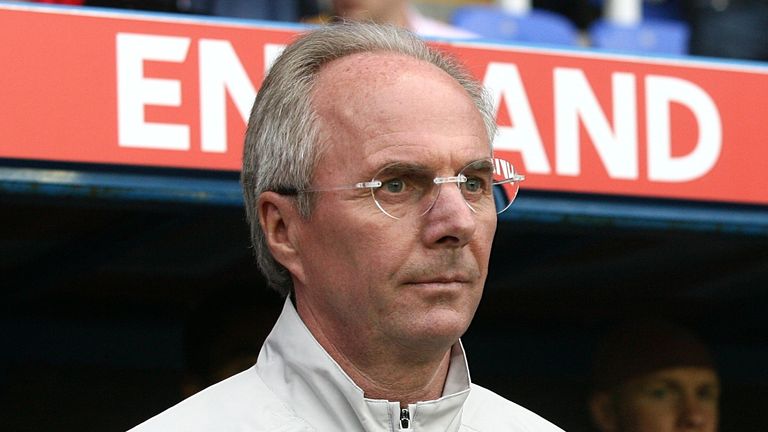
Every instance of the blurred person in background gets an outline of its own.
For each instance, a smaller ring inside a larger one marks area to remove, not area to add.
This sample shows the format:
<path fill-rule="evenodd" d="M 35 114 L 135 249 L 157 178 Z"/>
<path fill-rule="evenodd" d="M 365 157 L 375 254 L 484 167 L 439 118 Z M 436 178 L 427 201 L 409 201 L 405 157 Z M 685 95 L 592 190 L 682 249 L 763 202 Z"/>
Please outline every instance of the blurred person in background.
<path fill-rule="evenodd" d="M 478 37 L 474 33 L 458 28 L 437 20 L 429 18 L 423 15 L 407 0 L 330 0 L 330 9 L 325 13 L 305 22 L 316 24 L 328 23 L 341 20 L 346 20 L 362 22 L 371 22 L 379 24 L 390 24 L 405 28 L 421 36 L 432 37 L 457 38 L 473 38 Z"/>
<path fill-rule="evenodd" d="M 603 340 L 595 354 L 593 365 L 593 386 L 589 407 L 594 423 L 601 432 L 716 432 L 718 428 L 720 384 L 714 362 L 708 348 L 694 335 L 688 331 L 665 321 L 645 319 L 620 326 Z"/>

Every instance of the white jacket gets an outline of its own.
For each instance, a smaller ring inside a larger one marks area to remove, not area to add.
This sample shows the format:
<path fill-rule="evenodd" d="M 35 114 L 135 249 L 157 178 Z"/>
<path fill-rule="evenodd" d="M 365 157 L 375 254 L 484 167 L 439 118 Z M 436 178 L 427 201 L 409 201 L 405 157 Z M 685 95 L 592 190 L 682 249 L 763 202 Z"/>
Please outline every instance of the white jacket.
<path fill-rule="evenodd" d="M 408 408 L 409 422 L 403 422 L 399 403 L 365 398 L 363 392 L 317 342 L 299 317 L 289 299 L 273 330 L 265 342 L 254 367 L 212 386 L 189 398 L 131 430 L 135 432 L 209 431 L 224 432 L 266 431 L 275 432 L 385 431 L 444 432 L 562 431 L 542 418 L 486 389 L 471 383 L 461 342 L 454 345 L 443 396 L 436 400 L 410 404 Z"/>

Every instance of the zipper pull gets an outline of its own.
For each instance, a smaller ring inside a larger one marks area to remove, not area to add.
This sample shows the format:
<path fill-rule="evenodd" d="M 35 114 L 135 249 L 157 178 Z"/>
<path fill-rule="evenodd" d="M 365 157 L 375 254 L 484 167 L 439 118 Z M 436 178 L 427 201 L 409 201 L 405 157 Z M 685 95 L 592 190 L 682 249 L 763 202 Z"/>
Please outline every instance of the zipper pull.
<path fill-rule="evenodd" d="M 405 408 L 401 409 L 401 414 L 400 423 L 401 429 L 410 429 L 410 414 L 408 408 Z"/>

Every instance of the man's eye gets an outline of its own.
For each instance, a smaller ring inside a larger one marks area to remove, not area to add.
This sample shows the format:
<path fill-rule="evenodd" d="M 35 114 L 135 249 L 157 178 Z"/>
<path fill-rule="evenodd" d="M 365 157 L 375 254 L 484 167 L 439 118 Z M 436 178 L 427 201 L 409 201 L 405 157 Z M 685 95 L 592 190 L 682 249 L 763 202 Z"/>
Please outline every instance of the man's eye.
<path fill-rule="evenodd" d="M 719 393 L 716 388 L 707 386 L 698 390 L 697 393 L 700 400 L 707 401 L 715 401 L 718 399 Z"/>
<path fill-rule="evenodd" d="M 484 189 L 484 182 L 479 178 L 475 177 L 471 177 L 464 183 L 464 187 L 467 192 L 474 193 L 482 192 Z"/>
<path fill-rule="evenodd" d="M 392 193 L 398 193 L 403 192 L 405 188 L 405 184 L 404 180 L 397 178 L 384 182 L 383 187 L 387 192 Z"/>
<path fill-rule="evenodd" d="M 677 392 L 673 389 L 668 386 L 655 386 L 647 389 L 646 394 L 650 397 L 654 399 L 660 400 L 664 400 L 668 398 L 677 396 Z"/>

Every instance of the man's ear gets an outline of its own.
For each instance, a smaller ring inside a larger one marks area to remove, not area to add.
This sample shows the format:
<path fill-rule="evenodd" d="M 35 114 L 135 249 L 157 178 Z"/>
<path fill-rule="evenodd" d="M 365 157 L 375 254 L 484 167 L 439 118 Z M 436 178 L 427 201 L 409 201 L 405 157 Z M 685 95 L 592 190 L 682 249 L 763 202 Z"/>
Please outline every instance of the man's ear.
<path fill-rule="evenodd" d="M 603 432 L 614 432 L 618 430 L 616 408 L 613 395 L 605 391 L 593 393 L 589 401 L 589 407 L 594 424 Z"/>
<path fill-rule="evenodd" d="M 294 202 L 292 198 L 269 191 L 261 194 L 257 202 L 259 221 L 265 236 L 266 243 L 274 259 L 286 268 L 292 276 L 300 280 L 304 279 L 303 266 L 298 246 L 297 236 L 299 225 L 302 221 Z"/>

